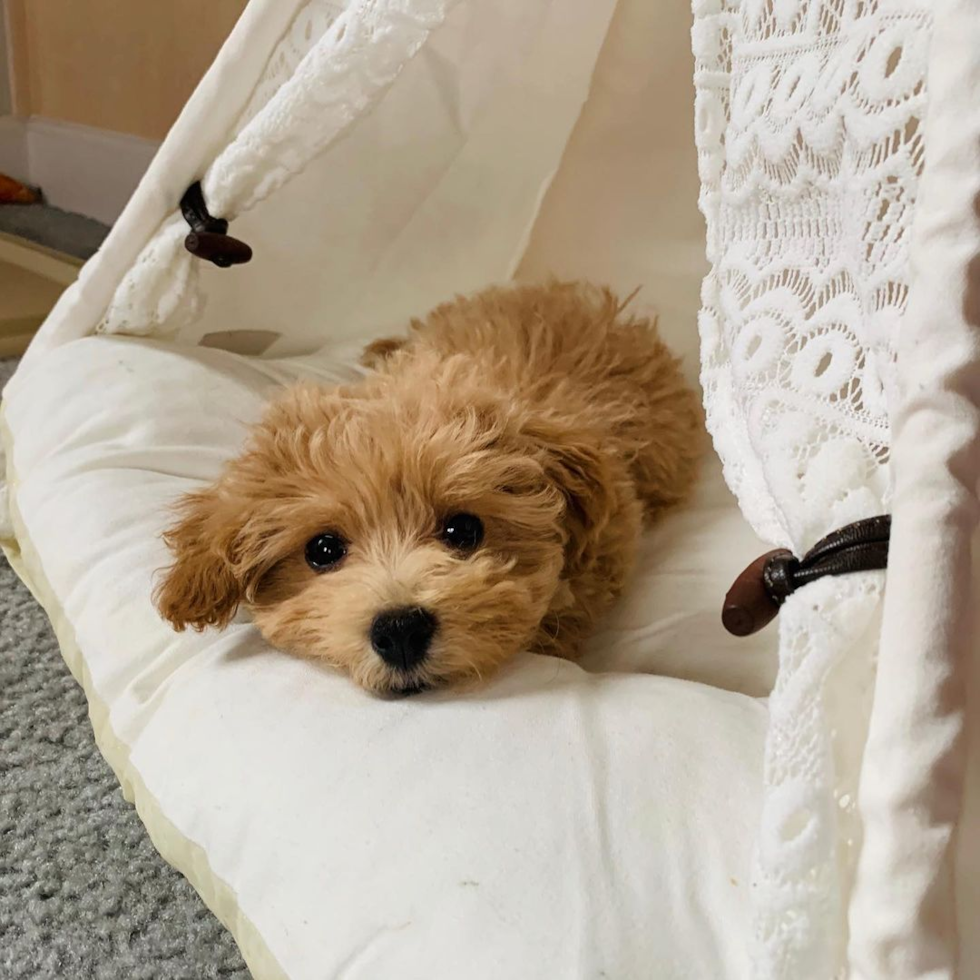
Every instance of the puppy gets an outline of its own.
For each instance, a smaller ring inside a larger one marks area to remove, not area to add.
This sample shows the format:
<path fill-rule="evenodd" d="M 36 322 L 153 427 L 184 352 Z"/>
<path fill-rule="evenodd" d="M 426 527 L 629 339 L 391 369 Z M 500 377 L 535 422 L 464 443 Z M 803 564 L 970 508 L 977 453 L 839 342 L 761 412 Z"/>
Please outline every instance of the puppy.
<path fill-rule="evenodd" d="M 698 402 L 650 322 L 629 316 L 610 291 L 570 282 L 492 289 L 447 303 L 412 325 L 409 337 L 372 343 L 364 353 L 365 379 L 333 390 L 309 384 L 291 388 L 272 404 L 243 454 L 229 463 L 217 483 L 182 499 L 178 522 L 163 535 L 175 558 L 155 596 L 161 613 L 177 630 L 226 625 L 243 602 L 263 636 L 276 647 L 345 669 L 356 682 L 373 692 L 403 694 L 484 677 L 523 649 L 573 659 L 582 640 L 621 590 L 631 565 L 642 525 L 682 499 L 693 482 L 702 433 Z"/>

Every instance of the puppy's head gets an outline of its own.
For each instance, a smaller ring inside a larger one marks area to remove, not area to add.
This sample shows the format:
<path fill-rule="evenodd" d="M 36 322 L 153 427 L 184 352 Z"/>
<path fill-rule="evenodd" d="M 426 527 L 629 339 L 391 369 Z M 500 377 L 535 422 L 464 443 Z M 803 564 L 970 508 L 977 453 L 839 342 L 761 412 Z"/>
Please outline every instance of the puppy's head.
<path fill-rule="evenodd" d="M 344 668 L 360 685 L 378 692 L 406 693 L 447 683 L 481 678 L 529 644 L 546 614 L 562 606 L 563 572 L 573 546 L 576 502 L 593 494 L 602 455 L 585 437 L 549 419 L 526 417 L 452 361 L 433 364 L 429 384 L 413 386 L 395 377 L 378 376 L 348 390 L 293 389 L 272 407 L 244 454 L 232 462 L 216 484 L 183 499 L 179 522 L 164 535 L 175 559 L 157 591 L 158 607 L 176 629 L 226 625 L 242 601 L 251 608 L 255 623 L 272 645 Z"/>

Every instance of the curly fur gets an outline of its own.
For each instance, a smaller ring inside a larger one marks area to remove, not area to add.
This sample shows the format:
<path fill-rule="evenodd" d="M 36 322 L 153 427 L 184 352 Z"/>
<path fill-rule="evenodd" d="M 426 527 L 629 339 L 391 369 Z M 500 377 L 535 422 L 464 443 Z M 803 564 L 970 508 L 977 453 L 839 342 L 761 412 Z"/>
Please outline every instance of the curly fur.
<path fill-rule="evenodd" d="M 243 601 L 250 607 L 256 625 L 273 646 L 345 668 L 360 685 L 381 692 L 481 678 L 524 648 L 570 659 L 597 619 L 619 593 L 631 566 L 641 525 L 682 499 L 693 482 L 702 431 L 697 400 L 650 322 L 627 315 L 612 292 L 580 284 L 552 284 L 492 289 L 442 305 L 412 327 L 409 337 L 371 343 L 363 358 L 371 372 L 359 383 L 333 389 L 304 385 L 289 389 L 271 406 L 243 454 L 229 464 L 217 483 L 183 499 L 177 524 L 164 534 L 175 559 L 157 591 L 158 608 L 176 629 L 225 626 Z M 429 656 L 407 680 L 373 653 L 367 634 L 379 610 L 406 605 L 432 609 L 440 624 Z M 478 514 L 487 530 L 481 547 L 470 556 L 451 551 L 436 537 L 442 518 L 458 510 Z M 326 530 L 343 535 L 350 549 L 339 567 L 318 575 L 304 562 L 305 541 Z"/>

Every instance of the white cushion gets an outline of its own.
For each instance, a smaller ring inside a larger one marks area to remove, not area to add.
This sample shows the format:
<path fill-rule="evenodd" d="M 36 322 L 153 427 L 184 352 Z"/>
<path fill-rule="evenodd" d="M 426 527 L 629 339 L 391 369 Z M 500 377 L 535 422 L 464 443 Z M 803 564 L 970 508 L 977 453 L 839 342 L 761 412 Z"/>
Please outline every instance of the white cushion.
<path fill-rule="evenodd" d="M 690 679 L 756 696 L 767 696 L 774 684 L 778 654 L 778 632 L 775 626 L 747 638 L 734 637 L 721 626 L 721 609 L 727 589 L 748 563 L 772 548 L 760 540 L 742 516 L 723 479 L 719 459 L 712 452 L 706 460 L 692 502 L 676 509 L 644 534 L 641 542 L 637 567 L 625 593 L 588 643 L 580 664 L 588 670 L 642 671 Z"/>
<path fill-rule="evenodd" d="M 763 689 L 771 665 L 766 645 L 748 645 L 738 670 L 728 667 L 738 648 L 710 649 L 726 578 L 757 553 L 710 468 L 697 507 L 680 512 L 647 539 L 639 578 L 578 665 L 527 655 L 478 693 L 436 693 L 401 702 L 375 700 L 329 669 L 270 650 L 243 617 L 223 633 L 174 634 L 157 616 L 149 600 L 154 572 L 168 561 L 158 536 L 175 496 L 215 476 L 275 387 L 303 373 L 334 382 L 350 375 L 342 357 L 272 362 L 131 340 L 92 338 L 59 347 L 16 376 L 5 393 L 4 418 L 16 544 L 9 553 L 56 621 L 68 661 L 86 685 L 101 746 L 135 800 L 155 841 L 232 927 L 256 976 L 397 978 L 745 977 L 748 866 L 759 801 L 765 708 L 753 698 L 701 684 L 642 673 L 666 665 L 690 675 L 724 673 L 735 687 Z"/>

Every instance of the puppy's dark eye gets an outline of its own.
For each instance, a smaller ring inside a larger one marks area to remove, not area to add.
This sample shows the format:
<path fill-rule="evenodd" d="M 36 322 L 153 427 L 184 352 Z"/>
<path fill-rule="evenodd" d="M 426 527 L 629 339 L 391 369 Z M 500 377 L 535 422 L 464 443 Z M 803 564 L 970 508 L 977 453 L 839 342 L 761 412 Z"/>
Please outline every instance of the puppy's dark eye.
<path fill-rule="evenodd" d="M 346 542 L 338 535 L 330 533 L 324 533 L 312 538 L 305 546 L 305 557 L 309 566 L 317 571 L 324 571 L 338 564 L 345 556 L 347 552 Z"/>
<path fill-rule="evenodd" d="M 445 519 L 443 523 L 440 536 L 445 543 L 455 549 L 462 551 L 471 551 L 477 548 L 483 539 L 484 533 L 483 525 L 479 518 L 469 513 L 456 513 Z"/>

